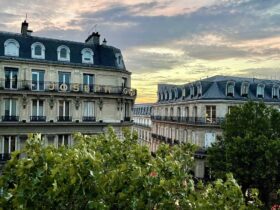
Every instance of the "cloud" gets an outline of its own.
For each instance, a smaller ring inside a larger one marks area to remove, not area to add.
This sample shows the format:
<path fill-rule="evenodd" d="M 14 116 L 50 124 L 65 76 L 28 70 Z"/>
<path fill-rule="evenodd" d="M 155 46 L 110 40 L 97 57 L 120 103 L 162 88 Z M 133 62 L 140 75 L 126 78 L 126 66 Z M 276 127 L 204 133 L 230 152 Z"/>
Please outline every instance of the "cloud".
<path fill-rule="evenodd" d="M 84 41 L 88 34 L 94 30 L 93 26 L 97 24 L 96 29 L 108 40 L 108 44 L 121 48 L 127 67 L 133 74 L 133 85 L 139 89 L 139 101 L 155 100 L 157 83 L 178 83 L 216 74 L 239 75 L 249 75 L 255 72 L 257 74 L 273 75 L 279 71 L 280 61 L 280 0 L 274 0 L 191 0 L 123 0 L 118 2 L 114 0 L 78 1 L 56 0 L 28 1 L 28 7 L 26 0 L 19 0 L 15 1 L 1 0 L 1 9 L 0 16 L 1 20 L 0 29 L 16 32 L 20 32 L 20 23 L 24 19 L 27 6 L 30 26 L 35 31 L 35 35 L 79 41 Z"/>

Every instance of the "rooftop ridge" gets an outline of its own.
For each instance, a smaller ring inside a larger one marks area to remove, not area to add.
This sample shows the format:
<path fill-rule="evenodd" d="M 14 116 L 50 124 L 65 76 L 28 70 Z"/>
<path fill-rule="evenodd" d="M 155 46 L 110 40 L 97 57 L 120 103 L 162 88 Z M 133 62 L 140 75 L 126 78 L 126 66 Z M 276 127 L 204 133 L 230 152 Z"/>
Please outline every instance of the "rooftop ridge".
<path fill-rule="evenodd" d="M 64 39 L 51 38 L 39 36 L 24 36 L 20 33 L 12 32 L 0 31 L 0 34 L 14 35 L 15 36 L 26 38 L 32 38 L 44 40 L 48 40 L 58 42 L 62 42 L 69 43 L 78 44 L 86 46 L 94 46 L 97 44 L 89 44 L 81 41 L 79 42 L 80 41 L 63 40 Z M 107 48 L 112 48 L 118 50 L 120 49 L 118 48 L 113 46 L 107 45 L 99 45 L 104 47 Z"/>

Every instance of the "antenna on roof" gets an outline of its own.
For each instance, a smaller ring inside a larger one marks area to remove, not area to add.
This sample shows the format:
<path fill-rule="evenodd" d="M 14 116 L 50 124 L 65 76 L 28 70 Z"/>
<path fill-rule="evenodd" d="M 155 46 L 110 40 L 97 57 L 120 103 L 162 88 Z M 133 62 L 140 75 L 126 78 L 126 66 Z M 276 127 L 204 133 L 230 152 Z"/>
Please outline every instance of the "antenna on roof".
<path fill-rule="evenodd" d="M 25 20 L 27 23 L 27 18 L 28 16 L 26 12 L 26 16 Z"/>

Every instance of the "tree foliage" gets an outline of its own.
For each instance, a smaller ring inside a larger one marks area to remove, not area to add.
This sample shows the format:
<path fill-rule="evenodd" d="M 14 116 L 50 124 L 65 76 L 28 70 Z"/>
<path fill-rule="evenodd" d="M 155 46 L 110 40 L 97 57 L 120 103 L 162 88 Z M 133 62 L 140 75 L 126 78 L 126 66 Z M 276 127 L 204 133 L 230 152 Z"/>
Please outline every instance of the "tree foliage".
<path fill-rule="evenodd" d="M 194 146 L 189 144 L 171 147 L 162 144 L 154 156 L 149 153 L 148 148 L 137 144 L 137 136 L 126 131 L 123 140 L 119 139 L 110 127 L 108 133 L 95 137 L 76 135 L 75 140 L 76 144 L 72 148 L 61 147 L 56 149 L 52 146 L 44 147 L 39 134 L 30 137 L 23 151 L 13 153 L 12 158 L 7 164 L 0 180 L 0 185 L 2 189 L 2 196 L 0 200 L 0 206 L 4 209 L 94 209 L 100 210 L 105 209 L 183 209 L 250 209 L 251 206 L 244 206 L 244 198 L 239 187 L 230 174 L 226 181 L 218 180 L 214 183 L 205 186 L 201 184 L 196 188 L 189 172 L 193 163 Z"/>
<path fill-rule="evenodd" d="M 231 172 L 241 185 L 244 193 L 249 188 L 259 188 L 262 200 L 268 205 L 269 203 L 269 197 L 272 192 L 279 188 L 280 180 L 280 172 L 279 168 L 280 158 L 280 115 L 279 111 L 269 107 L 262 103 L 248 102 L 242 106 L 236 107 L 226 117 L 225 123 L 223 125 L 223 137 L 218 140 L 208 151 L 209 156 L 208 157 L 210 165 L 214 173 L 215 177 L 223 177 L 226 173 Z"/>

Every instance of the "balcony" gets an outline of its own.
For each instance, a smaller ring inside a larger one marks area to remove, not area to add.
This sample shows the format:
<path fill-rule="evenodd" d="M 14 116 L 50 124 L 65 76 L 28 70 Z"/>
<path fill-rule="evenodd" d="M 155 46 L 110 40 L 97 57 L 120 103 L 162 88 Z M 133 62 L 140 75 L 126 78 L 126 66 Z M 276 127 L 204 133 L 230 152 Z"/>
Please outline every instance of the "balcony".
<path fill-rule="evenodd" d="M 30 116 L 30 121 L 35 122 L 45 122 L 46 120 L 46 116 Z"/>
<path fill-rule="evenodd" d="M 0 90 L 14 90 L 31 91 L 52 92 L 68 92 L 75 93 L 96 94 L 115 94 L 127 96 L 136 97 L 137 93 L 136 89 L 134 89 L 126 87 L 119 86 L 97 85 L 96 84 L 90 85 L 86 85 L 78 83 L 62 83 L 50 81 L 40 82 L 29 80 L 18 80 L 16 85 L 17 89 L 9 88 L 5 88 L 5 80 L 1 79 L 3 80 L 0 80 Z"/>
<path fill-rule="evenodd" d="M 226 118 L 218 118 L 200 117 L 179 117 L 171 116 L 173 117 L 167 116 L 151 116 L 151 119 L 157 121 L 175 122 L 182 123 L 182 124 L 197 125 L 216 125 L 220 126 L 224 120 Z"/>
<path fill-rule="evenodd" d="M 19 116 L 2 116 L 2 121 L 9 122 L 15 122 L 19 121 Z"/>
<path fill-rule="evenodd" d="M 86 122 L 96 122 L 96 118 L 92 116 L 83 116 L 83 121 Z"/>
<path fill-rule="evenodd" d="M 60 122 L 71 122 L 72 121 L 72 117 L 70 116 L 58 116 L 57 121 Z"/>

